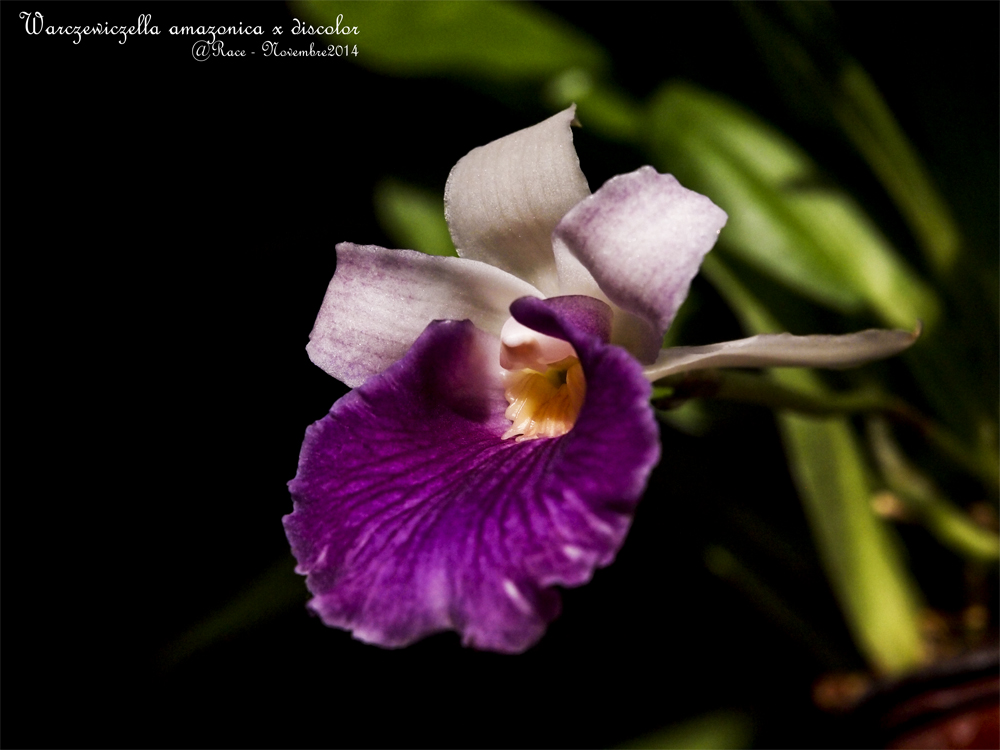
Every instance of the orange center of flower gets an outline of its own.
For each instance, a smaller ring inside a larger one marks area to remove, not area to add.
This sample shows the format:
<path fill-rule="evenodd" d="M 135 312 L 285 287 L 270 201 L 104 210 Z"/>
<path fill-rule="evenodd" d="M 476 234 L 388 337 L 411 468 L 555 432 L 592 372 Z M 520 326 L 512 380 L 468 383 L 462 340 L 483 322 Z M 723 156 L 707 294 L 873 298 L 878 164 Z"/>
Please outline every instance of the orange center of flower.
<path fill-rule="evenodd" d="M 516 436 L 517 442 L 544 437 L 557 437 L 567 433 L 573 427 L 582 407 L 585 398 L 586 384 L 581 365 L 577 357 L 571 356 L 550 364 L 544 372 L 532 369 L 505 370 L 503 374 L 505 385 L 505 396 L 509 404 L 504 416 L 512 421 L 512 425 L 503 435 L 503 440 Z"/>

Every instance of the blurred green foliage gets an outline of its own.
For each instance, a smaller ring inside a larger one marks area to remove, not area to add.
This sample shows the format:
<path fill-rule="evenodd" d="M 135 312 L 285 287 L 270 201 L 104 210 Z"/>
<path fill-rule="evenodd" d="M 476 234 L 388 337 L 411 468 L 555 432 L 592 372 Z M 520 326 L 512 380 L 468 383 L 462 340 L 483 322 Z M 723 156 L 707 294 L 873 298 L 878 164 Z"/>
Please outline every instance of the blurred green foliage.
<path fill-rule="evenodd" d="M 545 80 L 570 67 L 579 67 L 592 71 L 606 70 L 608 66 L 604 51 L 592 41 L 561 21 L 527 4 L 436 2 L 435 1 L 353 3 L 349 7 L 350 24 L 363 30 L 364 43 L 358 62 L 379 72 L 399 76 L 456 75 L 478 80 L 511 82 Z M 343 17 L 344 6 L 321 2 L 292 3 L 293 8 L 317 26 L 337 27 L 337 16 Z"/>
<path fill-rule="evenodd" d="M 648 748 L 703 750 L 735 750 L 749 746 L 753 735 L 753 725 L 749 717 L 739 711 L 715 711 L 636 739 L 619 747 L 634 750 Z"/>
<path fill-rule="evenodd" d="M 429 255 L 457 256 L 444 217 L 443 196 L 393 179 L 386 179 L 376 187 L 374 202 L 379 221 L 389 234 L 404 248 L 418 248 Z"/>
<path fill-rule="evenodd" d="M 858 648 L 877 672 L 893 672 L 917 666 L 929 653 L 920 626 L 921 597 L 891 526 L 872 507 L 877 489 L 899 493 L 915 509 L 913 520 L 926 526 L 943 544 L 980 563 L 995 563 L 996 532 L 976 525 L 967 513 L 971 503 L 985 498 L 995 507 L 997 496 L 996 294 L 989 292 L 992 270 L 977 275 L 977 249 L 966 242 L 946 201 L 870 75 L 838 40 L 831 7 L 821 3 L 740 6 L 740 13 L 791 105 L 833 128 L 868 168 L 910 233 L 915 253 L 899 245 L 899 233 L 883 231 L 857 198 L 837 184 L 809 152 L 741 103 L 683 81 L 664 80 L 642 101 L 612 82 L 608 56 L 596 43 L 561 20 L 529 4 L 422 2 L 353 4 L 351 21 L 364 29 L 366 44 L 356 63 L 393 76 L 446 76 L 495 95 L 509 85 L 551 112 L 576 102 L 581 123 L 609 144 L 629 148 L 722 206 L 731 217 L 704 271 L 748 333 L 802 328 L 820 320 L 844 332 L 868 325 L 913 328 L 919 319 L 926 326 L 922 340 L 897 363 L 846 377 L 878 393 L 906 392 L 891 403 L 921 428 L 896 440 L 891 427 L 876 428 L 876 440 L 866 440 L 836 397 L 844 382 L 801 371 L 776 372 L 772 382 L 802 395 L 774 403 L 790 469 L 812 529 L 814 542 Z M 375 200 L 387 232 L 399 242 L 437 255 L 452 252 L 443 235 L 438 195 L 396 182 L 385 182 Z M 333 24 L 339 6 L 310 0 L 293 6 L 313 24 Z M 826 403 L 833 416 L 807 417 L 792 413 L 805 397 Z M 913 464 L 924 465 L 939 478 L 914 483 Z"/>
<path fill-rule="evenodd" d="M 806 102 L 816 111 L 833 118 L 879 178 L 898 206 L 934 270 L 944 275 L 952 268 L 959 250 L 960 238 L 949 208 L 935 188 L 924 165 L 865 69 L 841 47 L 830 30 L 834 24 L 831 7 L 824 3 L 776 3 L 771 14 L 751 2 L 738 5 L 749 32 L 756 38 L 775 79 L 793 106 Z"/>
<path fill-rule="evenodd" d="M 940 306 L 933 293 L 888 243 L 850 197 L 836 187 L 824 184 L 815 163 L 799 148 L 740 106 L 686 84 L 668 84 L 659 90 L 650 102 L 648 136 L 656 167 L 673 172 L 685 184 L 709 196 L 731 215 L 720 241 L 725 248 L 808 299 L 845 313 L 858 313 L 863 306 L 871 310 L 884 326 L 911 328 L 919 318 L 929 327 L 937 321 Z"/>
<path fill-rule="evenodd" d="M 873 487 L 860 446 L 846 417 L 819 418 L 780 411 L 778 417 L 790 467 L 814 535 L 815 542 L 859 648 L 879 672 L 894 672 L 917 666 L 926 657 L 919 625 L 919 597 L 891 532 L 875 514 L 871 506 Z M 711 259 L 704 270 L 736 313 L 747 332 L 753 334 L 781 332 L 778 323 L 716 257 Z M 783 384 L 812 393 L 823 393 L 824 385 L 814 373 L 799 369 L 776 369 L 772 376 Z"/>

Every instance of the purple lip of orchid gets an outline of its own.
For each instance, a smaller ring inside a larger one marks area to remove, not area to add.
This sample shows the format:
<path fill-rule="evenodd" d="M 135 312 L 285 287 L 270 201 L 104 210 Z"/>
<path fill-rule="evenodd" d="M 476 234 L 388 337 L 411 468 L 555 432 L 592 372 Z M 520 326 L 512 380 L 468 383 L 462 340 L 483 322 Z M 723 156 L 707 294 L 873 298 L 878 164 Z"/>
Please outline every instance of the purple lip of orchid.
<path fill-rule="evenodd" d="M 903 331 L 868 331 L 848 336 L 759 336 L 734 342 L 660 351 L 660 342 L 727 217 L 713 202 L 648 167 L 614 178 L 591 195 L 572 144 L 572 107 L 539 124 L 470 151 L 453 169 L 445 191 L 446 215 L 460 258 L 433 257 L 410 251 L 340 243 L 337 267 L 306 348 L 313 362 L 354 389 L 306 432 L 296 477 L 289 483 L 295 510 L 283 520 L 300 571 L 314 597 L 308 605 L 330 626 L 348 629 L 360 640 L 388 647 L 404 646 L 434 632 L 456 630 L 467 646 L 516 654 L 535 644 L 560 608 L 556 586 L 582 586 L 620 550 L 650 473 L 659 459 L 658 431 L 649 402 L 650 381 L 687 369 L 735 366 L 848 366 L 899 352 L 915 338 Z"/>

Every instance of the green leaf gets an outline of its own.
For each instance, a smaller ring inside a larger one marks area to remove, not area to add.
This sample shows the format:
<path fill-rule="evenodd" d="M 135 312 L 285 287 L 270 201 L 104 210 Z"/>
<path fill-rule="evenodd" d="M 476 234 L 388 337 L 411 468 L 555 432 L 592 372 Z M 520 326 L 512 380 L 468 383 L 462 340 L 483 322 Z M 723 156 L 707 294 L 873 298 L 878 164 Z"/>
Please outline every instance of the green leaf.
<path fill-rule="evenodd" d="M 303 22 L 317 26 L 336 26 L 338 16 L 343 16 L 340 26 L 358 27 L 358 35 L 337 38 L 342 44 L 346 39 L 358 47 L 357 63 L 380 72 L 402 76 L 447 75 L 503 82 L 545 81 L 569 68 L 599 71 L 608 68 L 603 49 L 586 36 L 554 16 L 526 3 L 435 1 L 418 0 L 336 4 L 315 0 L 293 3 L 294 12 Z"/>
<path fill-rule="evenodd" d="M 960 235 L 945 201 L 934 187 L 925 166 L 899 126 L 875 85 L 860 64 L 851 60 L 841 73 L 833 104 L 834 112 L 840 124 L 897 204 L 933 268 L 943 275 L 952 269 L 960 246 Z"/>
<path fill-rule="evenodd" d="M 580 68 L 574 68 L 565 71 L 547 83 L 544 93 L 545 102 L 554 110 L 561 110 L 572 104 L 577 104 L 577 118 L 589 131 L 620 142 L 641 145 L 643 129 L 645 125 L 645 115 L 643 107 L 617 88 L 595 80 L 593 76 Z"/>
<path fill-rule="evenodd" d="M 457 256 L 445 219 L 443 199 L 441 195 L 395 180 L 389 179 L 383 181 L 376 187 L 374 201 L 377 216 L 382 227 L 394 242 L 401 248 L 418 250 L 431 255 Z"/>
<path fill-rule="evenodd" d="M 160 652 L 160 666 L 165 669 L 171 669 L 187 658 L 202 650 L 259 626 L 275 618 L 291 608 L 304 605 L 309 595 L 303 578 L 295 573 L 295 560 L 288 555 L 275 563 L 238 595 L 192 627 L 180 637 Z"/>
<path fill-rule="evenodd" d="M 659 169 L 674 173 L 683 184 L 709 196 L 729 214 L 729 222 L 720 235 L 720 246 L 811 300 L 846 314 L 867 309 L 889 326 L 909 328 L 919 319 L 930 329 L 938 317 L 940 305 L 935 294 L 903 260 L 849 196 L 841 190 L 823 184 L 812 159 L 788 139 L 733 102 L 685 84 L 666 84 L 652 99 L 649 111 L 650 148 Z"/>
<path fill-rule="evenodd" d="M 836 37 L 836 18 L 833 8 L 824 2 L 762 5 L 741 2 L 738 7 L 770 68 L 773 78 L 786 95 L 789 105 L 800 110 L 803 115 L 834 120 L 867 163 L 896 204 L 933 269 L 943 276 L 953 267 L 962 240 L 947 204 L 935 187 L 921 158 L 908 139 L 873 81 L 861 65 L 849 55 Z"/>
<path fill-rule="evenodd" d="M 675 430 L 684 434 L 694 436 L 701 436 L 707 434 L 712 428 L 713 418 L 707 411 L 703 403 L 697 400 L 690 400 L 677 407 L 667 410 L 657 409 L 656 415 L 659 420 L 669 425 Z M 670 389 L 660 389 L 660 394 L 669 395 L 662 393 Z M 657 394 L 657 389 L 654 389 L 654 398 Z"/>
<path fill-rule="evenodd" d="M 697 717 L 684 722 L 667 727 L 624 744 L 619 747 L 633 749 L 648 748 L 702 750 L 733 750 L 750 746 L 753 735 L 753 723 L 747 715 L 741 712 L 725 710 L 720 710 Z"/>
<path fill-rule="evenodd" d="M 919 627 L 919 596 L 890 530 L 871 508 L 872 486 L 863 454 L 847 418 L 813 418 L 779 412 L 777 416 L 792 476 L 799 491 L 820 557 L 857 646 L 877 671 L 896 672 L 919 666 L 925 655 Z M 740 319 L 748 334 L 773 333 L 780 330 L 769 313 L 719 260 L 710 256 L 702 269 Z M 820 392 L 824 386 L 811 371 L 787 368 L 773 370 L 773 377 L 782 384 L 804 390 Z"/>
<path fill-rule="evenodd" d="M 912 668 L 920 664 L 925 654 L 919 628 L 916 590 L 904 566 L 902 556 L 884 523 L 876 517 L 871 507 L 872 490 L 860 448 L 846 419 L 817 419 L 779 413 L 778 419 L 792 475 L 801 496 L 820 554 L 858 646 L 879 672 L 894 672 Z"/>

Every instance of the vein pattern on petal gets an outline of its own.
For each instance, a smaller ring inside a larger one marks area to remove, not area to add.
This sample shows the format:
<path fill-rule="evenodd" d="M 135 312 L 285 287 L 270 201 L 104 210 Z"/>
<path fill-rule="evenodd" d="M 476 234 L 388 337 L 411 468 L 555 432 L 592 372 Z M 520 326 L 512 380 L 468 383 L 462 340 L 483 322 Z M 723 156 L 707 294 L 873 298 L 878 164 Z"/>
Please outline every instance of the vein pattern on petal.
<path fill-rule="evenodd" d="M 649 474 L 659 457 L 658 431 L 648 401 L 650 390 L 638 364 L 626 352 L 562 322 L 547 300 L 531 300 L 523 319 L 545 321 L 548 332 L 570 341 L 580 357 L 588 383 L 586 402 L 573 429 L 561 437 L 519 443 L 500 439 L 509 422 L 502 417 L 506 406 L 496 367 L 499 341 L 466 322 L 442 321 L 431 324 L 402 360 L 337 402 L 328 416 L 308 428 L 297 475 L 290 485 L 296 509 L 284 522 L 296 558 L 314 596 L 309 605 L 328 625 L 352 630 L 357 639 L 397 648 L 437 631 L 457 630 L 467 646 L 504 652 L 521 652 L 537 641 L 561 607 L 554 585 L 575 586 L 588 582 L 595 568 L 609 564 L 622 544 Z"/>
<path fill-rule="evenodd" d="M 341 243 L 337 248 L 337 266 L 311 333 L 307 351 L 314 364 L 353 388 L 400 359 L 430 322 L 439 319 L 469 319 L 481 329 L 498 334 L 508 317 L 508 308 L 512 301 L 522 296 L 541 296 L 540 292 L 529 284 L 487 264 L 454 258 L 429 256 L 413 251 Z"/>

